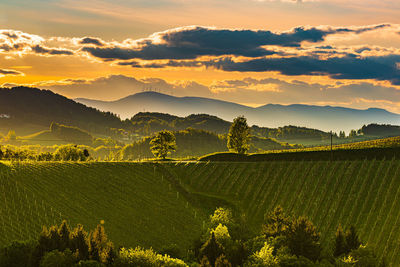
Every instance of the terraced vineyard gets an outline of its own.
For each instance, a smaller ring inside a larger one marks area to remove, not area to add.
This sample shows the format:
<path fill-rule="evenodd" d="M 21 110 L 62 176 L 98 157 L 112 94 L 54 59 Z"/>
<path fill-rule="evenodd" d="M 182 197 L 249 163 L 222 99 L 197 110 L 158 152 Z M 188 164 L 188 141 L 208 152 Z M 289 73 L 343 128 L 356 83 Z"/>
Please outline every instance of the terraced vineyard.
<path fill-rule="evenodd" d="M 328 241 L 332 238 L 338 225 L 349 226 L 353 223 L 359 230 L 362 240 L 375 247 L 380 256 L 385 256 L 387 260 L 396 266 L 400 264 L 400 160 L 366 160 L 364 161 L 307 161 L 243 163 L 213 163 L 179 164 L 170 168 L 170 172 L 193 192 L 205 192 L 228 199 L 244 212 L 252 226 L 257 229 L 262 222 L 265 212 L 272 210 L 275 206 L 280 205 L 288 212 L 298 215 L 304 215 L 311 219 L 321 233 L 323 241 Z"/>
<path fill-rule="evenodd" d="M 81 223 L 89 230 L 103 219 L 110 238 L 118 245 L 133 246 L 140 245 L 157 249 L 175 243 L 182 248 L 187 248 L 193 239 L 197 237 L 213 207 L 226 203 L 245 213 L 251 227 L 255 230 L 259 229 L 265 213 L 279 204 L 288 212 L 309 217 L 318 228 L 324 241 L 329 241 L 340 222 L 343 226 L 356 225 L 363 241 L 375 246 L 377 252 L 395 266 L 400 265 L 400 160 L 388 160 L 322 161 L 283 161 L 244 163 L 212 163 L 200 162 L 155 164 L 151 163 L 102 162 L 94 163 L 38 163 L 0 164 L 0 245 L 8 244 L 11 240 L 33 238 L 40 232 L 42 225 L 50 225 L 66 219 L 72 224 Z"/>

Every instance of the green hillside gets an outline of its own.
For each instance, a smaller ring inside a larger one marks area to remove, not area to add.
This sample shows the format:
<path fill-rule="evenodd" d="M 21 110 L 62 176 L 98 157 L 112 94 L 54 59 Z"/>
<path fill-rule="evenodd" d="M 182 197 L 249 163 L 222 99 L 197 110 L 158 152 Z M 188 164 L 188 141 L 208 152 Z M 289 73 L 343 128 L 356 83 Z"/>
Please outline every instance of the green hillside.
<path fill-rule="evenodd" d="M 262 222 L 266 211 L 272 210 L 275 206 L 280 205 L 288 212 L 309 217 L 318 228 L 321 233 L 323 243 L 331 238 L 339 224 L 347 227 L 353 223 L 359 229 L 362 240 L 375 247 L 380 256 L 384 255 L 390 263 L 400 264 L 399 252 L 400 248 L 400 199 L 399 160 L 367 160 L 363 161 L 283 161 L 251 163 L 225 163 L 181 164 L 177 167 L 170 168 L 171 172 L 192 190 L 220 196 L 233 201 L 245 212 L 250 223 L 254 228 L 258 228 Z"/>
<path fill-rule="evenodd" d="M 11 165 L 0 164 L 0 200 L 5 204 L 0 205 L 0 246 L 6 245 L 13 240 L 22 240 L 30 238 L 36 238 L 43 225 L 59 224 L 65 218 L 72 226 L 82 222 L 86 229 L 94 228 L 101 220 L 105 220 L 105 226 L 109 235 L 117 245 L 135 246 L 139 244 L 147 247 L 151 246 L 156 249 L 175 243 L 180 247 L 187 247 L 200 232 L 205 215 L 201 210 L 196 209 L 181 196 L 173 186 L 156 171 L 151 164 L 121 163 L 26 163 Z"/>
<path fill-rule="evenodd" d="M 0 164 L 0 198 L 4 204 L 0 206 L 0 246 L 16 239 L 25 239 L 36 236 L 43 224 L 50 225 L 66 219 L 73 225 L 80 222 L 90 229 L 103 219 L 109 236 L 117 245 L 122 244 L 129 246 L 141 245 L 157 249 L 175 243 L 183 249 L 188 247 L 201 231 L 203 223 L 214 206 L 229 205 L 244 213 L 252 230 L 258 230 L 266 212 L 280 205 L 288 212 L 309 217 L 321 232 L 322 242 L 329 241 L 340 223 L 345 227 L 354 224 L 359 231 L 362 240 L 375 247 L 376 251 L 395 266 L 400 265 L 400 182 L 399 178 L 400 159 L 387 160 L 321 161 L 284 161 L 241 163 L 194 162 L 180 163 L 101 163 L 15 163 L 11 165 Z"/>
<path fill-rule="evenodd" d="M 45 130 L 30 135 L 21 137 L 20 140 L 24 141 L 30 144 L 50 145 L 64 144 L 68 143 L 57 136 L 49 130 Z"/>

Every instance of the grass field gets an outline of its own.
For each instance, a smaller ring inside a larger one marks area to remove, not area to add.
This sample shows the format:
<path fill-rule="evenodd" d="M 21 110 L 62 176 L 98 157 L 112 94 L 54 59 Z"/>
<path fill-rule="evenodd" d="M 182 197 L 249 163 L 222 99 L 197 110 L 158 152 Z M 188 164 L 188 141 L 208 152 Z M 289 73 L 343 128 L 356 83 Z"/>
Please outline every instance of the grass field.
<path fill-rule="evenodd" d="M 0 246 L 14 239 L 24 239 L 35 237 L 43 225 L 57 223 L 66 218 L 71 224 L 82 223 L 86 229 L 92 228 L 103 219 L 109 236 L 117 245 L 135 246 L 140 245 L 157 248 L 175 243 L 184 249 L 198 235 L 214 206 L 230 205 L 245 213 L 250 226 L 255 230 L 259 229 L 265 213 L 279 204 L 288 212 L 309 217 L 318 228 L 324 241 L 329 241 L 340 222 L 344 227 L 354 224 L 359 230 L 362 240 L 375 247 L 377 252 L 395 266 L 400 265 L 400 160 L 317 161 L 284 161 L 241 163 L 194 162 L 180 163 L 61 163 L 36 163 L 0 164 L 0 199 L 4 204 L 0 206 Z"/>

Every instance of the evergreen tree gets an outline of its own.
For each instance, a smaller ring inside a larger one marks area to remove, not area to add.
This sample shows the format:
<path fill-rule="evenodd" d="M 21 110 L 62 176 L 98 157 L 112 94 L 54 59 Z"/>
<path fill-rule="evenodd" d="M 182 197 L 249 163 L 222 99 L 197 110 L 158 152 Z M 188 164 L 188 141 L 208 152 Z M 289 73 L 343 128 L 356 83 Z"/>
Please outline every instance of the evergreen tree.
<path fill-rule="evenodd" d="M 77 252 L 77 256 L 79 260 L 88 260 L 89 258 L 89 252 L 88 235 L 86 231 L 84 230 L 82 225 L 78 224 L 77 226 L 71 234 L 71 246 L 73 251 Z"/>
<path fill-rule="evenodd" d="M 235 118 L 229 130 L 228 136 L 228 140 L 227 145 L 228 149 L 232 150 L 240 154 L 244 154 L 249 150 L 250 132 L 250 127 L 248 126 L 246 118 L 244 116 L 240 116 L 236 118 Z"/>
<path fill-rule="evenodd" d="M 299 256 L 303 256 L 311 260 L 315 261 L 320 258 L 321 248 L 319 241 L 320 236 L 315 227 L 306 217 L 300 217 L 295 219 L 291 225 L 287 235 L 287 244 L 293 255 Z"/>
<path fill-rule="evenodd" d="M 90 234 L 89 241 L 90 246 L 89 248 L 90 254 L 90 258 L 97 261 L 100 261 L 101 257 L 101 251 L 104 245 L 107 241 L 107 237 L 105 233 L 104 227 L 101 225 L 97 225 L 96 229 Z"/>
<path fill-rule="evenodd" d="M 176 139 L 173 133 L 165 130 L 166 131 L 162 131 L 158 132 L 156 136 L 150 141 L 151 149 L 152 152 L 155 157 L 165 159 L 169 152 L 171 151 L 175 151 L 177 148 L 176 143 Z"/>
<path fill-rule="evenodd" d="M 115 251 L 114 251 L 112 242 L 109 242 L 103 226 L 102 225 L 98 225 L 94 231 L 90 234 L 89 241 L 89 247 L 90 259 L 104 263 L 107 263 L 108 261 L 112 262 L 114 257 L 115 257 Z"/>
<path fill-rule="evenodd" d="M 58 232 L 58 227 L 56 226 L 51 226 L 49 230 L 49 236 L 48 234 L 49 242 L 49 246 L 47 249 L 47 251 L 50 251 L 58 249 L 60 246 L 60 236 Z"/>
<path fill-rule="evenodd" d="M 59 242 L 58 250 L 63 251 L 68 248 L 70 247 L 70 231 L 69 226 L 68 226 L 66 221 L 64 220 L 60 226 L 58 230 L 59 240 L 60 244 Z"/>
<path fill-rule="evenodd" d="M 341 226 L 340 224 L 339 227 L 337 229 L 335 236 L 335 244 L 334 253 L 334 257 L 338 257 L 349 252 L 347 249 L 347 247 L 345 235 Z"/>
<path fill-rule="evenodd" d="M 222 253 L 223 255 L 223 248 L 216 240 L 214 233 L 212 233 L 210 237 L 202 247 L 200 250 L 200 256 L 202 257 L 206 256 L 213 267 L 214 265 L 216 260 Z"/>
<path fill-rule="evenodd" d="M 351 226 L 349 230 L 346 232 L 345 237 L 347 248 L 348 252 L 359 248 L 361 244 L 358 235 L 354 226 Z"/>

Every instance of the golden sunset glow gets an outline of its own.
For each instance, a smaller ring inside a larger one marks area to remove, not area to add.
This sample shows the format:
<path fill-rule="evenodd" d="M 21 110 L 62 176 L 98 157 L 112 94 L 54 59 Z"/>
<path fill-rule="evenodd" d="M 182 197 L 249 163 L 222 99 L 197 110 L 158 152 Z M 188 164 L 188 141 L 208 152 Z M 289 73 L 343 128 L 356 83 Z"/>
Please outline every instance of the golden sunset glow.
<path fill-rule="evenodd" d="M 270 103 L 292 104 L 297 103 L 342 105 L 361 108 L 377 106 L 400 113 L 400 72 L 398 66 L 400 59 L 400 20 L 395 11 L 400 11 L 400 5 L 395 1 L 349 1 L 333 0 L 307 1 L 178 1 L 174 0 L 152 1 L 104 1 L 100 0 L 80 1 L 71 0 L 26 2 L 18 0 L 0 2 L 0 16 L 3 26 L 0 35 L 0 82 L 3 86 L 26 85 L 43 87 L 73 98 L 82 97 L 104 100 L 114 100 L 142 90 L 125 82 L 117 81 L 106 77 L 125 77 L 145 81 L 143 87 L 148 86 L 177 95 L 208 96 L 220 99 L 255 105 Z M 102 90 L 87 90 L 94 81 L 101 81 L 104 86 Z M 369 87 L 366 96 L 358 88 L 361 84 Z M 247 78 L 257 80 L 260 84 L 245 82 Z M 341 90 L 341 97 L 334 94 Z M 83 83 L 86 89 L 80 88 Z"/>

